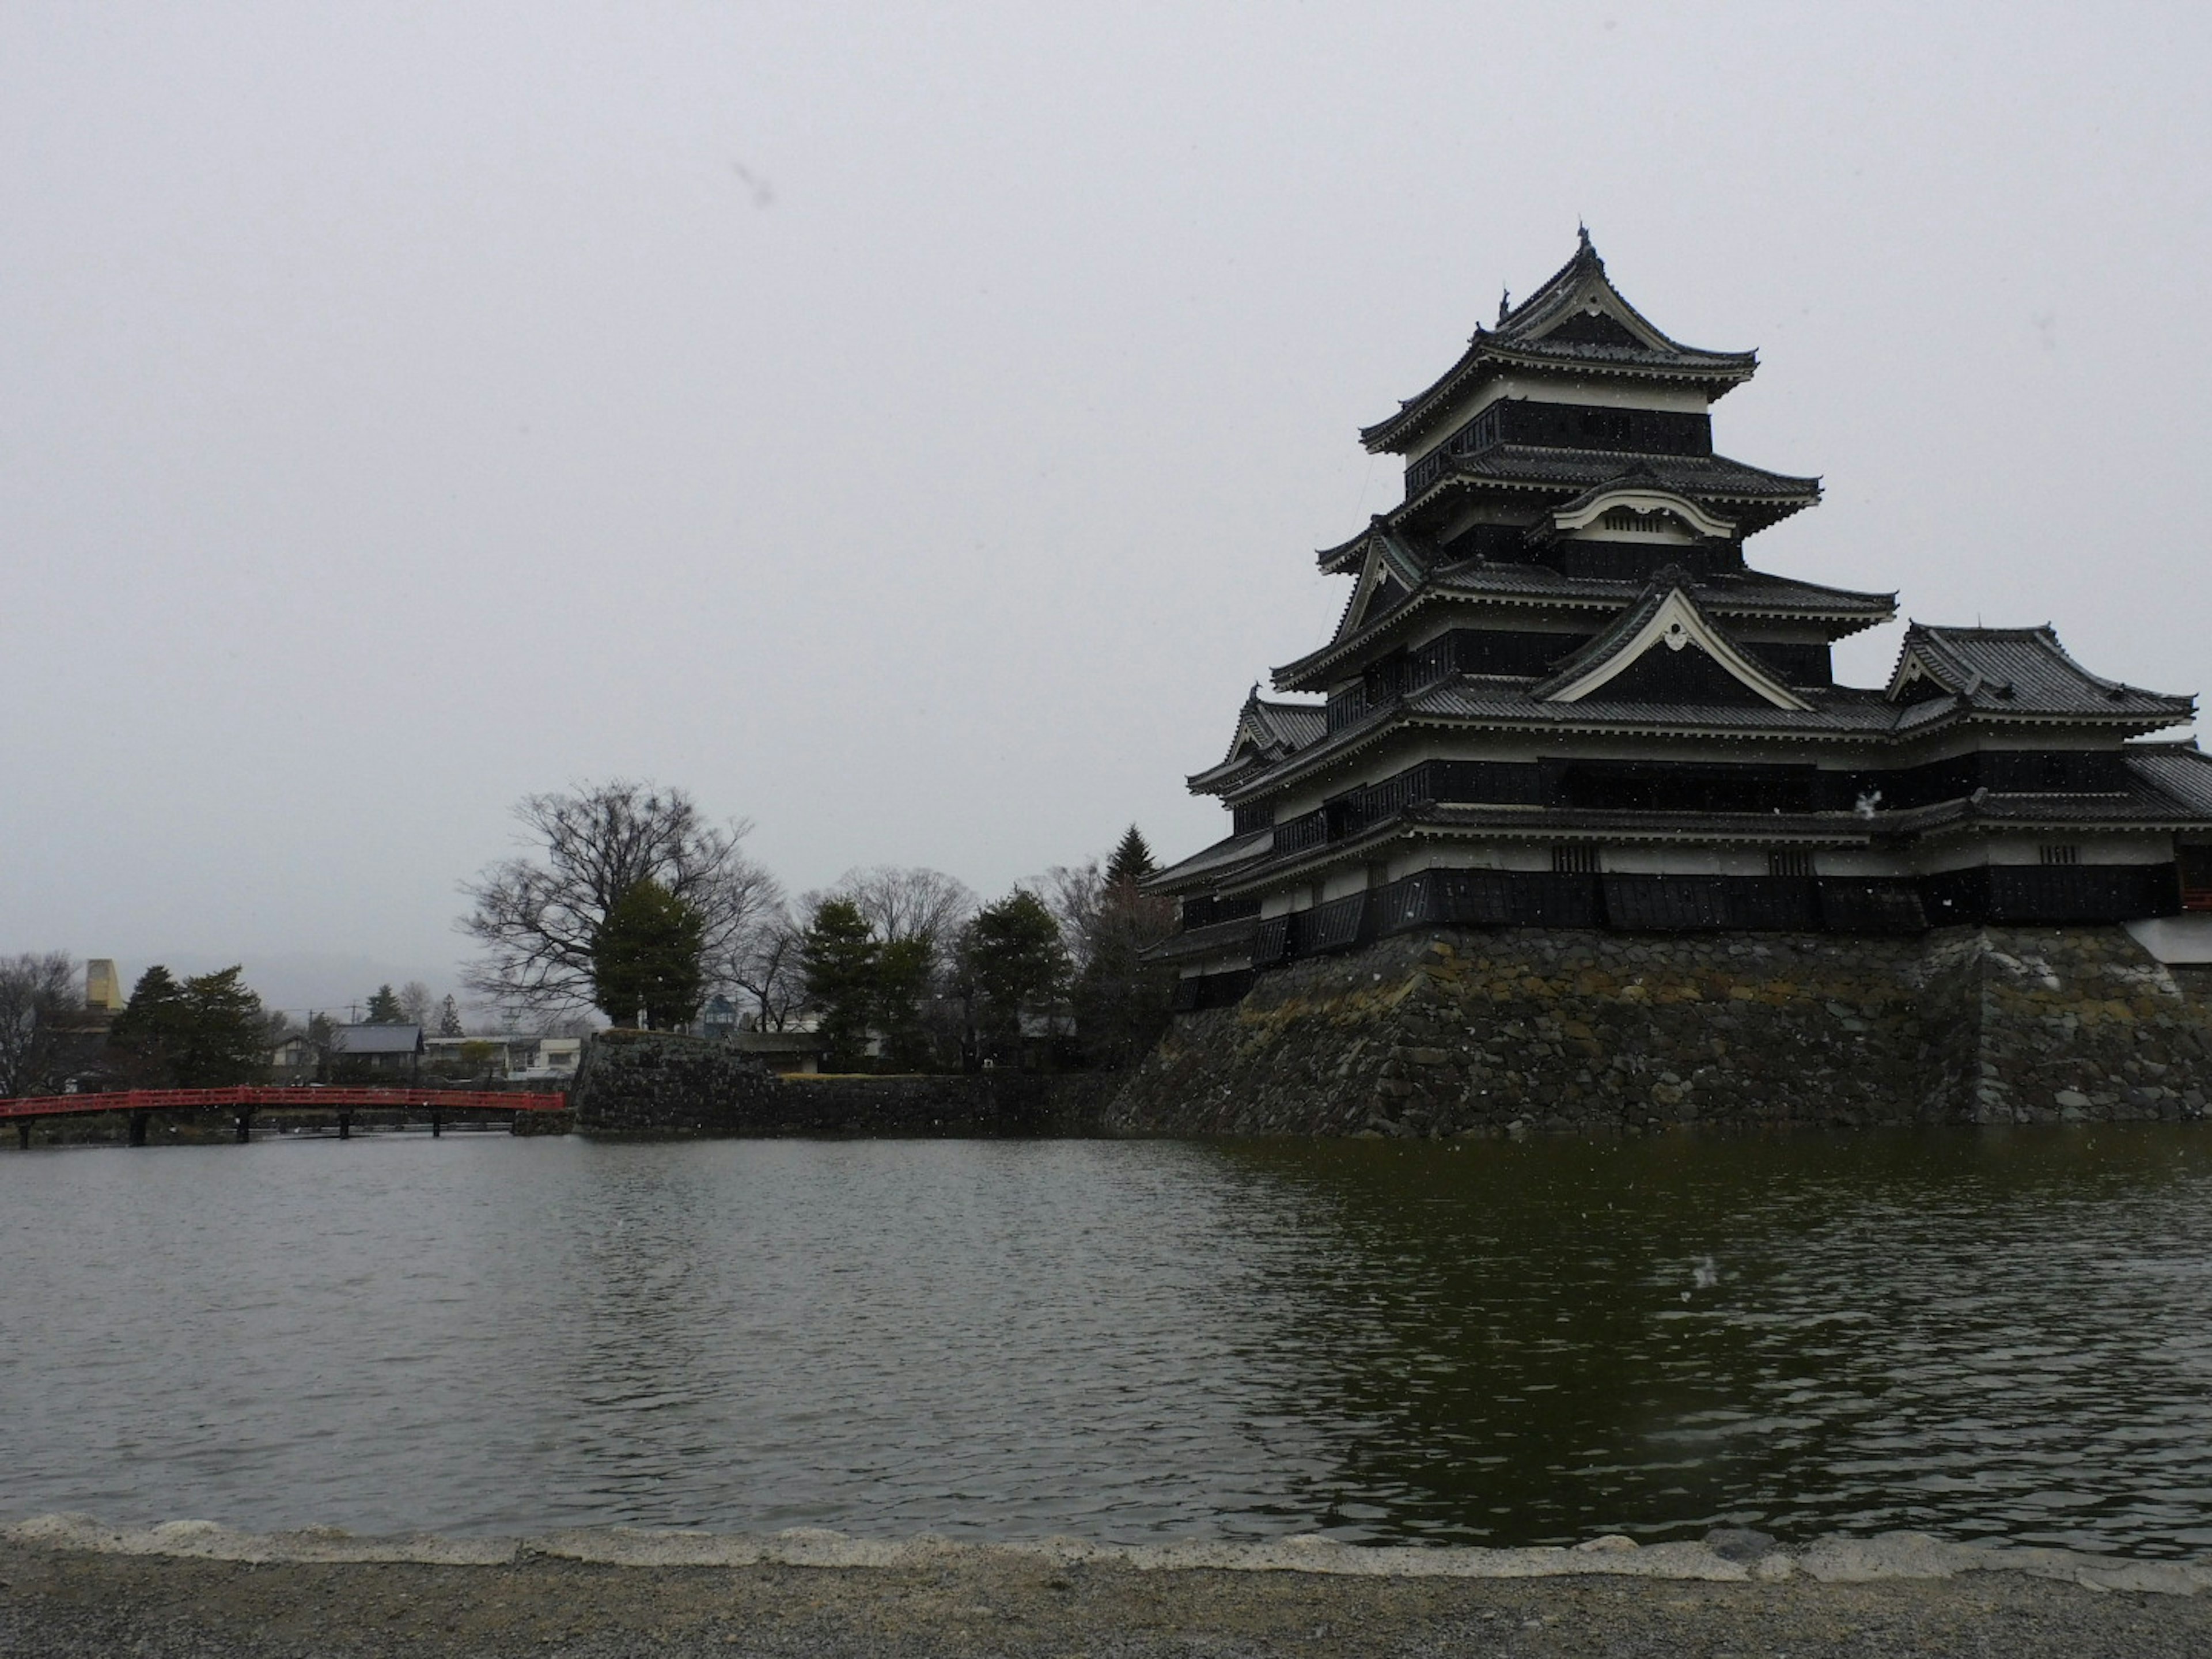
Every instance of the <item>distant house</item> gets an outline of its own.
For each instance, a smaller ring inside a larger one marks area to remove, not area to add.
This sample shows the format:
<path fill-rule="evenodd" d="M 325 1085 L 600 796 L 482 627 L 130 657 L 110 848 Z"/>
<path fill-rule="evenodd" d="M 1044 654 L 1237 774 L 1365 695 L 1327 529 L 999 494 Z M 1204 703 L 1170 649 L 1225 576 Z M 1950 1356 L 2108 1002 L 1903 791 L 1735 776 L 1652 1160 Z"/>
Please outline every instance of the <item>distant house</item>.
<path fill-rule="evenodd" d="M 416 1024 L 362 1024 L 337 1025 L 331 1029 L 331 1047 L 332 1068 L 351 1075 L 402 1076 L 411 1079 L 416 1074 L 426 1045 L 422 1028 Z"/>
<path fill-rule="evenodd" d="M 733 1047 L 762 1060 L 772 1071 L 781 1073 L 813 1073 L 820 1071 L 820 1060 L 826 1044 L 818 1032 L 805 1030 L 763 1031 L 741 1029 L 733 1032 L 728 1039 Z"/>
<path fill-rule="evenodd" d="M 293 1032 L 272 1046 L 269 1053 L 269 1066 L 272 1080 L 283 1083 L 313 1081 L 319 1067 L 320 1057 L 314 1045 L 305 1032 Z"/>
<path fill-rule="evenodd" d="M 525 1081 L 565 1081 L 573 1078 L 580 1064 L 584 1039 L 579 1036 L 545 1036 L 536 1039 L 534 1052 L 529 1066 L 512 1075 Z"/>
<path fill-rule="evenodd" d="M 459 1081 L 471 1078 L 556 1082 L 572 1078 L 579 1063 L 583 1039 L 574 1036 L 555 1036 L 523 1033 L 484 1033 L 475 1035 L 428 1036 L 424 1039 L 424 1065 L 434 1074 Z"/>

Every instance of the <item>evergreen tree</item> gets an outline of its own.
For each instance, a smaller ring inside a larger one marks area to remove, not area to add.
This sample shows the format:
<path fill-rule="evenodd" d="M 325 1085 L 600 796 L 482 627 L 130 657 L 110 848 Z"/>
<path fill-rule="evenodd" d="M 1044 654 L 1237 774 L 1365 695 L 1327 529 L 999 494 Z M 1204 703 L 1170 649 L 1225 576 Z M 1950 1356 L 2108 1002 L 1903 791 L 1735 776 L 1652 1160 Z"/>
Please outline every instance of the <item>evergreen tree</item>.
<path fill-rule="evenodd" d="M 703 994 L 702 957 L 705 927 L 697 911 L 649 878 L 635 884 L 611 906 L 592 939 L 592 961 L 594 1003 L 618 1025 L 643 1016 L 647 1029 L 671 1030 L 696 1018 Z"/>
<path fill-rule="evenodd" d="M 264 1075 L 267 1063 L 265 1019 L 260 997 L 242 983 L 242 968 L 236 966 L 185 981 L 179 990 L 179 1030 L 173 1058 L 174 1085 L 185 1088 L 210 1088 L 258 1081 Z"/>
<path fill-rule="evenodd" d="M 142 974 L 125 1006 L 109 1029 L 109 1049 L 126 1078 L 135 1087 L 174 1087 L 176 1060 L 185 1020 L 183 989 L 164 965 L 155 964 Z"/>
<path fill-rule="evenodd" d="M 880 1008 L 879 945 L 867 921 L 852 900 L 832 897 L 818 902 L 804 936 L 805 976 L 808 1002 L 819 1016 L 818 1030 L 827 1047 L 823 1063 L 830 1071 L 857 1071 L 863 1061 L 872 1020 Z"/>
<path fill-rule="evenodd" d="M 307 1042 L 316 1058 L 317 1082 L 326 1083 L 335 1080 L 335 1073 L 343 1064 L 343 1051 L 339 1046 L 336 1023 L 322 1012 L 312 1012 L 307 1028 Z"/>
<path fill-rule="evenodd" d="M 454 997 L 448 994 L 440 1006 L 437 1024 L 439 1036 L 449 1037 L 459 1036 L 465 1035 L 464 1023 Z"/>
<path fill-rule="evenodd" d="M 1117 1068 L 1136 1064 L 1168 1025 L 1176 975 L 1172 966 L 1148 959 L 1146 951 L 1175 932 L 1174 902 L 1143 892 L 1133 881 L 1106 886 L 1094 911 L 1085 919 L 1083 967 L 1071 994 L 1078 1031 L 1088 1062 L 1097 1066 Z"/>
<path fill-rule="evenodd" d="M 1106 883 L 1110 887 L 1133 887 L 1156 872 L 1158 866 L 1148 845 L 1137 827 L 1133 823 L 1110 857 L 1106 872 Z"/>
<path fill-rule="evenodd" d="M 389 983 L 380 986 L 368 1000 L 365 1024 L 376 1025 L 398 1025 L 410 1023 L 399 999 Z"/>
<path fill-rule="evenodd" d="M 1018 1061 L 1023 1049 L 1023 1016 L 1052 1013 L 1065 984 L 1069 963 L 1058 922 L 1036 894 L 1018 887 L 1006 898 L 979 911 L 967 929 L 962 946 L 963 969 L 973 991 L 975 1024 L 981 1052 L 1000 1061 Z"/>
<path fill-rule="evenodd" d="M 884 1058 L 891 1070 L 904 1072 L 927 1068 L 933 1059 L 932 1045 L 924 1018 L 924 1002 L 929 994 L 936 953 L 928 938 L 908 937 L 881 944 L 877 956 L 875 1028 L 882 1036 Z"/>

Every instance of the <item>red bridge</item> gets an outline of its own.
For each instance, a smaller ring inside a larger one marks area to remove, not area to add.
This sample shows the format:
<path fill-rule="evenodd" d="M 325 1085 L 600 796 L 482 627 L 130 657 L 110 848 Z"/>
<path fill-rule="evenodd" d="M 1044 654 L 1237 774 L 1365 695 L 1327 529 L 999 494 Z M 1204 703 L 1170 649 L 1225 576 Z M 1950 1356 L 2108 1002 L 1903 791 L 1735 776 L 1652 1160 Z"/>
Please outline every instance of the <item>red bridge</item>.
<path fill-rule="evenodd" d="M 144 1146 L 149 1116 L 156 1111 L 225 1111 L 235 1115 L 238 1140 L 248 1139 L 253 1115 L 264 1109 L 311 1109 L 337 1114 L 339 1138 L 349 1138 L 353 1113 L 363 1109 L 426 1109 L 434 1135 L 441 1133 L 447 1113 L 554 1113 L 566 1109 L 567 1097 L 559 1092 L 477 1091 L 428 1088 L 337 1085 L 242 1086 L 200 1090 L 147 1090 L 0 1098 L 0 1119 L 16 1123 L 20 1145 L 27 1148 L 33 1119 L 127 1113 L 129 1145 Z"/>

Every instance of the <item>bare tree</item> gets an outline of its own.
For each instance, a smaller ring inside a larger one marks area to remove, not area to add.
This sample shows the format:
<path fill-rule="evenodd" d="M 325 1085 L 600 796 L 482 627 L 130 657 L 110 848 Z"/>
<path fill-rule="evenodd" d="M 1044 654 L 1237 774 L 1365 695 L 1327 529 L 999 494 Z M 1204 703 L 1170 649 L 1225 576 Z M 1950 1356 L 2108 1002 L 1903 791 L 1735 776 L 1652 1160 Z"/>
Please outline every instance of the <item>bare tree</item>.
<path fill-rule="evenodd" d="M 653 880 L 697 914 L 704 927 L 703 961 L 725 961 L 748 924 L 781 902 L 780 884 L 740 850 L 749 821 L 718 824 L 706 818 L 684 791 L 618 780 L 525 799 L 515 810 L 535 854 L 499 860 L 463 889 L 475 908 L 459 925 L 483 947 L 483 959 L 465 976 L 469 987 L 506 1006 L 551 1013 L 588 1008 L 592 1001 L 592 945 L 611 907 L 641 881 Z"/>
<path fill-rule="evenodd" d="M 428 1030 L 431 1028 L 437 1002 L 428 985 L 419 981 L 410 981 L 401 986 L 397 994 L 398 1005 L 406 1022 Z"/>
<path fill-rule="evenodd" d="M 1038 894 L 1059 925 L 1073 973 L 1079 976 L 1088 968 L 1100 913 L 1107 899 L 1108 885 L 1098 860 L 1094 858 L 1078 866 L 1053 866 L 1036 884 Z"/>
<path fill-rule="evenodd" d="M 804 1005 L 805 992 L 802 928 L 785 905 L 781 903 L 742 931 L 725 958 L 709 966 L 719 981 L 733 987 L 754 999 L 759 1030 L 781 1031 Z"/>
<path fill-rule="evenodd" d="M 1109 1066 L 1132 1066 L 1148 1049 L 1167 1022 L 1174 973 L 1151 958 L 1150 951 L 1174 931 L 1175 908 L 1171 901 L 1147 894 L 1133 875 L 1114 879 L 1095 858 L 1078 866 L 1054 866 L 1039 884 L 1044 902 L 1058 923 L 1071 963 L 1071 1001 L 1083 1046 L 1092 1065 Z"/>
<path fill-rule="evenodd" d="M 977 908 L 977 895 L 954 877 L 928 868 L 880 866 L 848 871 L 831 889 L 828 896 L 848 899 L 855 905 L 880 942 L 888 945 L 915 939 L 927 941 L 933 956 L 949 949 L 960 928 Z"/>
<path fill-rule="evenodd" d="M 77 988 L 77 966 L 65 952 L 26 953 L 0 962 L 0 1097 L 44 1092 L 59 1085 L 61 1069 L 70 1051 L 64 1028 L 68 1015 L 83 1006 Z"/>

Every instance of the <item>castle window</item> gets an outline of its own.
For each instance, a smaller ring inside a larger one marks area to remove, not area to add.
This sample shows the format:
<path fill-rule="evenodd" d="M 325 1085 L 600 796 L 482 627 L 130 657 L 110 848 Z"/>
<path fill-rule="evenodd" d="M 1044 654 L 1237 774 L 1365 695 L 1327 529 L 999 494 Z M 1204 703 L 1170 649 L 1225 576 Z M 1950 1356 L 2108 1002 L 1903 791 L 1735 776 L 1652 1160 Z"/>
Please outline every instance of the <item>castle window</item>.
<path fill-rule="evenodd" d="M 2039 862 L 2045 866 L 2073 866 L 2080 863 L 2080 846 L 2074 844 L 2045 844 L 2039 848 Z"/>
<path fill-rule="evenodd" d="M 1799 878 L 1812 877 L 1814 873 L 1814 854 L 1810 851 L 1795 850 L 1773 850 L 1769 854 L 1770 874 L 1774 877 Z"/>
<path fill-rule="evenodd" d="M 1600 850 L 1596 846 L 1555 846 L 1552 850 L 1552 867 L 1555 873 L 1578 874 L 1596 874 L 1600 869 Z"/>
<path fill-rule="evenodd" d="M 2184 846 L 2176 849 L 2183 908 L 2189 911 L 2212 911 L 2212 846 Z"/>
<path fill-rule="evenodd" d="M 1678 536 L 1685 528 L 1678 515 L 1662 508 L 1644 511 L 1625 506 L 1618 506 L 1607 510 L 1598 520 L 1599 526 L 1610 535 Z"/>

